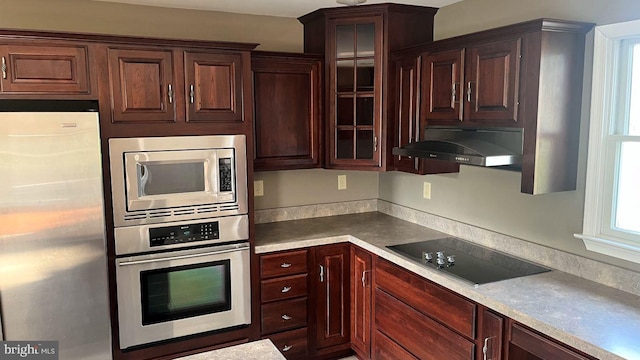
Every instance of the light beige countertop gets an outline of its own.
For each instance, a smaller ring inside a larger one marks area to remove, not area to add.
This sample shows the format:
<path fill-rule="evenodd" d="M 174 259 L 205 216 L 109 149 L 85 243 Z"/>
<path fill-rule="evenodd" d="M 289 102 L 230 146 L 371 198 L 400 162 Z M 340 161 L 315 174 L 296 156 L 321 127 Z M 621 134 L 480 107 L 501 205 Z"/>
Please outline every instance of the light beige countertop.
<path fill-rule="evenodd" d="M 256 254 L 343 242 L 350 242 L 419 275 L 454 291 L 459 294 L 586 353 L 600 359 L 640 359 L 640 297 L 580 277 L 556 270 L 540 274 L 475 286 L 432 268 L 428 268 L 388 250 L 386 246 L 434 239 L 451 236 L 434 230 L 378 212 L 365 213 L 256 224 Z M 511 254 L 527 259 L 526 254 Z"/>
<path fill-rule="evenodd" d="M 174 360 L 285 360 L 284 356 L 280 353 L 273 343 L 267 339 L 242 344 L 220 349 L 187 356 L 176 359 Z"/>

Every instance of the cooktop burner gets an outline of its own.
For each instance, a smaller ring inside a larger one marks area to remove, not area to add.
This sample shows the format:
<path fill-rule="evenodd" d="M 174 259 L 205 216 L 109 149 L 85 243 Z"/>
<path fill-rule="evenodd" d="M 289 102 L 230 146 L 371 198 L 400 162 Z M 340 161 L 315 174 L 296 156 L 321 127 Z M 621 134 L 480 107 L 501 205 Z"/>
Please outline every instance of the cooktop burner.
<path fill-rule="evenodd" d="M 435 268 L 477 285 L 550 271 L 550 269 L 535 264 L 473 243 L 456 238 L 444 238 L 440 239 L 390 246 L 386 246 L 390 249 L 420 263 L 425 266 Z"/>

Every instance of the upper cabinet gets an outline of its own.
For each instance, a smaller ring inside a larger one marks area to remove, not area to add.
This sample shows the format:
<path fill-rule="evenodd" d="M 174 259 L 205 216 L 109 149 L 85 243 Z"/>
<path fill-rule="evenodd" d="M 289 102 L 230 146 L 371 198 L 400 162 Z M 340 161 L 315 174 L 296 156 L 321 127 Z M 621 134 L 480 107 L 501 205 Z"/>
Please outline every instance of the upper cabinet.
<path fill-rule="evenodd" d="M 176 121 L 176 78 L 174 74 L 174 65 L 172 51 L 166 50 L 113 49 L 109 50 L 109 71 L 111 82 L 112 118 L 113 123 L 124 122 L 172 122 Z"/>
<path fill-rule="evenodd" d="M 0 95 L 17 95 L 24 98 L 30 95 L 38 95 L 38 98 L 51 98 L 88 97 L 94 93 L 91 81 L 89 62 L 89 45 L 77 43 L 52 41 L 40 44 L 33 41 L 20 41 L 0 39 Z"/>
<path fill-rule="evenodd" d="M 255 135 L 254 166 L 256 171 L 312 168 L 320 167 L 322 158 L 321 149 L 322 83 L 322 58 L 318 55 L 282 53 L 252 52 L 252 65 L 254 97 L 254 131 Z"/>
<path fill-rule="evenodd" d="M 108 52 L 108 62 L 112 107 L 112 123 L 131 122 L 137 123 L 188 122 L 243 122 L 243 105 L 245 98 L 243 94 L 243 58 L 241 52 L 204 52 L 170 48 L 160 49 L 125 47 L 109 47 Z"/>
<path fill-rule="evenodd" d="M 394 92 L 393 71 L 388 71 L 390 51 L 431 41 L 433 36 L 433 17 L 438 9 L 392 4 L 322 9 L 299 18 L 304 25 L 305 52 L 324 54 L 326 74 L 325 82 L 326 110 L 325 142 L 326 154 L 325 167 L 330 168 L 369 170 L 384 170 L 393 168 L 391 149 L 393 142 L 394 124 L 388 118 L 393 112 L 393 98 L 387 95 Z"/>
<path fill-rule="evenodd" d="M 557 20 L 539 19 L 518 24 L 438 41 L 413 49 L 422 53 L 422 84 L 420 104 L 421 130 L 430 125 L 443 125 L 476 128 L 522 128 L 522 140 L 521 187 L 522 193 L 537 194 L 572 190 L 576 189 L 578 149 L 580 131 L 585 35 L 594 24 Z M 396 91 L 397 97 L 405 96 Z"/>
<path fill-rule="evenodd" d="M 424 59 L 424 76 L 423 91 L 427 100 L 422 112 L 424 118 L 431 125 L 452 125 L 459 124 L 481 126 L 519 126 L 518 110 L 521 49 L 521 39 L 517 38 L 469 47 L 450 50 L 428 52 Z"/>

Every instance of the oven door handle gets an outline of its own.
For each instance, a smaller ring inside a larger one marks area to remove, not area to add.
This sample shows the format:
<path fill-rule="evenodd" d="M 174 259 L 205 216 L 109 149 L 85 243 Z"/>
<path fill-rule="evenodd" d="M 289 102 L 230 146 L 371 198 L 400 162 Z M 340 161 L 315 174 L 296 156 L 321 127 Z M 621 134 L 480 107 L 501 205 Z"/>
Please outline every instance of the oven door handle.
<path fill-rule="evenodd" d="M 126 266 L 144 264 L 156 262 L 167 261 L 179 260 L 184 259 L 194 258 L 206 256 L 222 254 L 246 249 L 248 248 L 234 248 L 231 249 L 201 253 L 184 255 L 174 256 L 162 258 L 158 258 L 141 260 L 136 260 L 132 261 L 122 262 L 117 265 L 121 266 Z"/>

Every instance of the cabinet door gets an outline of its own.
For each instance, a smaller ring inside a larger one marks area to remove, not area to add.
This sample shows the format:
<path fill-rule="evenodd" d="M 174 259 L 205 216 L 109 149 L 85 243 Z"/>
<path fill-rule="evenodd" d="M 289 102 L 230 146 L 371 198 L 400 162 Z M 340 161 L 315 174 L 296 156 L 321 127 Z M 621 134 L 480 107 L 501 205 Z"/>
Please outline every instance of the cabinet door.
<path fill-rule="evenodd" d="M 169 50 L 154 50 L 120 49 L 111 48 L 109 52 L 109 75 L 110 73 L 113 122 L 174 122 L 176 118 L 176 93 L 172 54 Z"/>
<path fill-rule="evenodd" d="M 355 246 L 352 246 L 350 255 L 351 269 L 350 283 L 351 291 L 351 344 L 353 349 L 361 356 L 366 359 L 371 358 L 371 313 L 372 291 L 372 257 L 370 253 Z"/>
<path fill-rule="evenodd" d="M 462 120 L 462 112 L 463 108 L 461 105 L 464 95 L 463 85 L 462 83 L 464 68 L 464 49 L 457 49 L 455 50 L 431 53 L 424 56 L 423 65 L 423 94 L 422 117 L 430 125 L 459 125 Z"/>
<path fill-rule="evenodd" d="M 490 125 L 515 126 L 518 121 L 518 111 L 521 47 L 521 38 L 469 48 L 466 69 L 465 110 L 465 120 L 478 125 Z"/>
<path fill-rule="evenodd" d="M 420 61 L 420 57 L 398 58 L 395 63 L 396 98 L 395 113 L 396 141 L 393 143 L 397 146 L 403 146 L 420 140 L 420 136 L 422 132 L 418 114 L 419 108 Z M 401 171 L 416 173 L 420 173 L 420 159 L 414 157 L 402 156 L 394 156 L 394 168 Z"/>
<path fill-rule="evenodd" d="M 87 46 L 73 46 L 5 45 L 0 45 L 1 66 L 0 89 L 2 93 L 11 94 L 89 94 L 90 90 Z"/>
<path fill-rule="evenodd" d="M 349 277 L 350 273 L 349 258 L 349 244 L 340 244 L 319 247 L 315 249 L 317 282 L 316 295 L 317 302 L 316 315 L 316 348 L 320 349 L 331 346 L 349 343 L 350 339 L 349 330 L 350 326 L 349 315 Z"/>
<path fill-rule="evenodd" d="M 321 90 L 320 59 L 311 59 L 271 56 L 252 57 L 252 64 L 254 91 L 254 113 L 255 151 L 254 170 L 273 170 L 312 168 L 320 166 L 320 142 Z"/>
<path fill-rule="evenodd" d="M 504 328 L 504 321 L 501 316 L 492 312 L 485 308 L 480 311 L 478 344 L 478 358 L 485 360 L 501 360 L 503 357 L 502 353 Z"/>
<path fill-rule="evenodd" d="M 353 19 L 342 19 L 330 21 L 328 25 L 328 42 L 330 50 L 327 55 L 330 72 L 328 79 L 329 97 L 328 131 L 329 135 L 328 158 L 328 167 L 351 168 L 379 168 L 382 164 L 381 152 L 382 96 L 382 16 Z"/>
<path fill-rule="evenodd" d="M 396 59 L 394 68 L 395 72 L 396 90 L 395 119 L 396 138 L 394 146 L 404 146 L 410 143 L 421 140 L 421 135 L 426 122 L 421 121 L 418 113 L 420 108 L 423 101 L 420 94 L 421 72 L 421 56 Z M 394 156 L 394 169 L 400 171 L 421 174 L 450 173 L 459 171 L 459 165 L 455 163 L 429 159 L 422 159 L 405 156 Z M 430 101 L 427 96 L 426 101 Z"/>
<path fill-rule="evenodd" d="M 203 53 L 185 52 L 185 68 L 188 106 L 187 121 L 222 122 L 243 122 L 243 108 L 242 55 L 238 53 L 221 54 L 215 53 Z"/>

